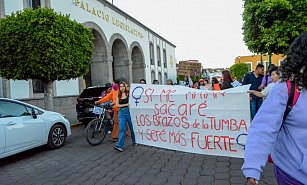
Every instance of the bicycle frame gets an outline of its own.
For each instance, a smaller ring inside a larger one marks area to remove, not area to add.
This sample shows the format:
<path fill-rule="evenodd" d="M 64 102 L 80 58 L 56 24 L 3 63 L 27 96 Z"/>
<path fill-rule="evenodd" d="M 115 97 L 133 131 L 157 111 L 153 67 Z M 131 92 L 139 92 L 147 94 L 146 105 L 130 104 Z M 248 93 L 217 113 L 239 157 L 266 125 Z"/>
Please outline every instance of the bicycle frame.
<path fill-rule="evenodd" d="M 106 126 L 107 126 L 104 121 L 105 118 L 108 119 L 108 120 L 111 124 L 111 119 L 112 119 L 107 110 L 108 106 L 109 105 L 104 105 L 105 104 L 101 105 L 95 105 L 98 107 L 102 108 L 102 110 L 100 114 L 95 114 L 98 115 L 95 119 L 98 119 L 100 124 L 99 123 L 99 128 L 97 128 L 98 126 L 97 124 L 95 130 L 100 131 L 103 123 L 105 127 Z"/>

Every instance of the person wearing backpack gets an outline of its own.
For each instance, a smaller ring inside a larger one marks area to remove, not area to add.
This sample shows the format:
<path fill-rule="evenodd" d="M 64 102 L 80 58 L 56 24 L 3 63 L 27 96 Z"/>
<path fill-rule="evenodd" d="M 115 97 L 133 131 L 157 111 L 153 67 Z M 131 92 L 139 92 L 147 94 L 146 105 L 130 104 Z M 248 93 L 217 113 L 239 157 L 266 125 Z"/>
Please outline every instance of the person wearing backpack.
<path fill-rule="evenodd" d="M 305 32 L 297 38 L 296 38 L 287 51 L 287 55 L 281 66 L 281 82 L 274 85 L 271 90 L 266 100 L 263 104 L 254 118 L 248 131 L 248 135 L 245 147 L 244 163 L 242 167 L 242 170 L 249 183 L 254 185 L 258 184 L 263 169 L 267 162 L 270 152 L 274 163 L 274 171 L 276 179 L 279 185 L 298 185 L 307 184 L 307 144 L 306 140 L 307 136 L 307 72 L 307 32 Z"/>
<path fill-rule="evenodd" d="M 269 84 L 273 82 L 272 77 L 271 79 L 270 71 L 273 71 L 271 70 L 277 67 L 273 64 L 270 64 L 267 69 L 266 75 L 263 77 L 262 82 L 259 88 L 260 89 L 264 90 Z"/>

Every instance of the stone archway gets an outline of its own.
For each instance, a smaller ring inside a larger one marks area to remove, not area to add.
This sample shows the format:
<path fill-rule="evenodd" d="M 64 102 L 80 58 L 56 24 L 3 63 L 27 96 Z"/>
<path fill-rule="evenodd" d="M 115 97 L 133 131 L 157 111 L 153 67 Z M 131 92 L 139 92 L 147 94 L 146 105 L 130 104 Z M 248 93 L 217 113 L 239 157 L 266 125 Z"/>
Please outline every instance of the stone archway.
<path fill-rule="evenodd" d="M 89 72 L 84 77 L 86 87 L 95 86 L 99 85 L 102 86 L 106 83 L 110 82 L 112 78 L 110 73 L 111 69 L 111 63 L 108 63 L 108 55 L 107 40 L 104 33 L 98 25 L 92 22 L 85 22 L 84 26 L 91 29 L 94 37 L 93 43 L 94 47 L 93 50 L 92 61 Z"/>
<path fill-rule="evenodd" d="M 111 52 L 113 61 L 112 66 L 113 70 L 113 79 L 125 81 L 127 83 L 131 83 L 132 81 L 132 63 L 129 56 L 128 48 L 125 39 L 119 34 L 114 34 L 111 38 L 109 44 L 111 48 Z"/>
<path fill-rule="evenodd" d="M 132 72 L 133 82 L 135 83 L 139 83 L 140 79 L 145 79 L 145 70 L 146 66 L 145 64 L 144 57 L 141 46 L 136 42 L 134 42 L 133 44 L 132 42 L 130 49 L 131 47 L 131 52 L 132 68 Z"/>

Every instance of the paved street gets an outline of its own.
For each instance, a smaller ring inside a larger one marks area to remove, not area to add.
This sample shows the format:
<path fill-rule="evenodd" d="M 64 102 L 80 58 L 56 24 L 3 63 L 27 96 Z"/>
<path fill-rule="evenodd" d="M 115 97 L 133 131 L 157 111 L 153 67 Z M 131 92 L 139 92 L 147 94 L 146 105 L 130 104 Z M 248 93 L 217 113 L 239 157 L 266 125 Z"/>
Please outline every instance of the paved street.
<path fill-rule="evenodd" d="M 239 159 L 223 157 L 217 157 L 186 153 L 173 151 L 140 145 L 136 146 L 131 146 L 131 140 L 126 140 L 126 147 L 123 154 L 113 150 L 114 143 L 112 143 L 106 139 L 101 145 L 94 147 L 87 145 L 84 134 L 84 127 L 73 128 L 73 135 L 68 138 L 67 145 L 60 149 L 51 151 L 43 147 L 29 151 L 4 159 L 0 160 L 0 185 L 16 185 L 20 184 L 24 185 L 79 184 L 85 185 L 90 184 L 107 185 L 134 184 L 140 184 L 140 185 L 153 184 L 162 185 L 167 184 L 174 185 L 178 184 L 185 185 L 202 184 L 241 185 L 246 183 L 240 170 L 243 160 Z M 268 166 L 264 172 L 264 176 L 260 184 L 276 184 L 273 174 L 273 170 L 272 166 Z"/>

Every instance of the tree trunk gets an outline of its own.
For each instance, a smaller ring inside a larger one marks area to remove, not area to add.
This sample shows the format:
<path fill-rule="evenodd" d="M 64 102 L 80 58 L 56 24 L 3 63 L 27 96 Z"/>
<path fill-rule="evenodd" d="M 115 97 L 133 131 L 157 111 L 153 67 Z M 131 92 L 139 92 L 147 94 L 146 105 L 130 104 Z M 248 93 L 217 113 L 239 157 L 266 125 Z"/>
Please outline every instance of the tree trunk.
<path fill-rule="evenodd" d="M 48 81 L 50 82 L 43 82 L 44 86 L 44 102 L 45 110 L 53 111 L 54 106 L 53 101 L 53 81 Z"/>
<path fill-rule="evenodd" d="M 272 61 L 272 54 L 269 54 L 268 59 L 268 66 L 271 65 Z"/>

